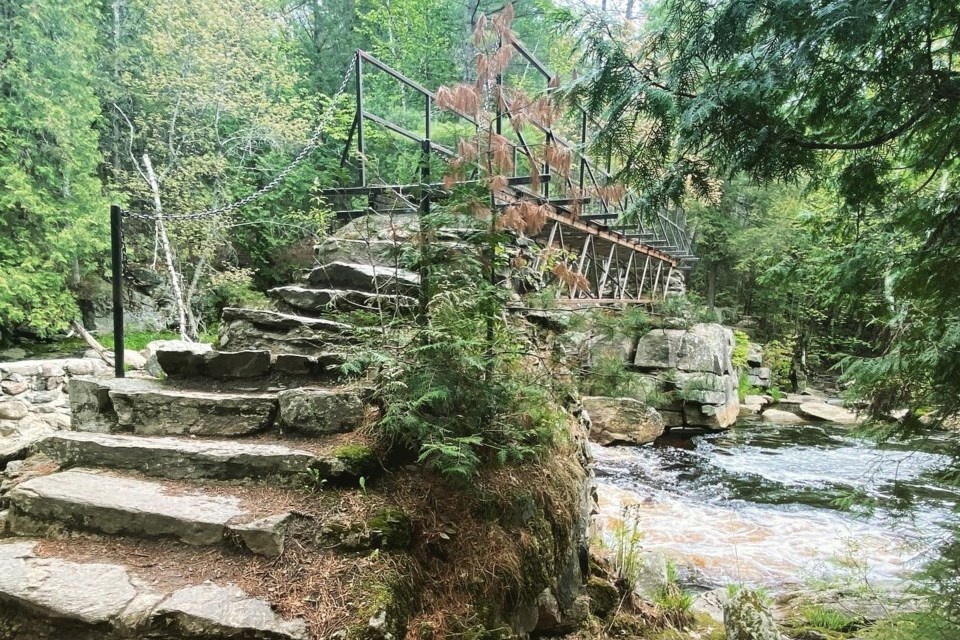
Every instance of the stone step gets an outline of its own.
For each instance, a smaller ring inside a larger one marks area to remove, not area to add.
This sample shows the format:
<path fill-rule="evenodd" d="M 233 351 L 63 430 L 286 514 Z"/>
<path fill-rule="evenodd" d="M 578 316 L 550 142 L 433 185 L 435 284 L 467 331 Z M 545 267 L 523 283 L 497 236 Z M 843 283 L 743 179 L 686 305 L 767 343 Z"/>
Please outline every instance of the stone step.
<path fill-rule="evenodd" d="M 308 312 L 319 313 L 334 311 L 379 311 L 408 310 L 416 308 L 418 302 L 412 296 L 377 294 L 364 291 L 344 289 L 317 289 L 291 285 L 272 289 L 267 292 L 271 297 L 293 308 Z"/>
<path fill-rule="evenodd" d="M 307 383 L 311 380 L 334 380 L 341 377 L 339 368 L 348 359 L 344 352 L 325 352 L 314 355 L 282 354 L 275 355 L 265 350 L 253 350 L 233 352 L 218 351 L 210 349 L 198 350 L 194 345 L 171 340 L 170 347 L 159 347 L 154 354 L 163 375 L 176 379 L 207 378 L 217 380 L 229 380 L 272 377 L 285 378 L 291 375 L 304 376 Z"/>
<path fill-rule="evenodd" d="M 371 473 L 374 459 L 371 453 L 366 460 L 359 459 L 357 446 L 341 446 L 336 442 L 330 442 L 319 451 L 308 451 L 279 443 L 210 440 L 71 432 L 58 432 L 38 443 L 35 448 L 63 467 L 95 467 L 138 471 L 147 475 L 175 479 L 208 479 L 221 480 L 244 479 L 267 479 L 286 485 L 323 481 L 334 483 L 352 482 L 362 475 Z"/>
<path fill-rule="evenodd" d="M 277 514 L 258 518 L 253 509 L 243 504 L 240 498 L 228 495 L 206 495 L 198 491 L 186 492 L 159 483 L 96 470 L 78 468 L 28 479 L 15 486 L 6 496 L 9 503 L 8 526 L 11 532 L 21 535 L 43 535 L 58 529 L 149 537 L 169 537 L 191 545 L 217 545 L 231 539 L 238 540 L 247 550 L 265 555 L 278 555 L 282 552 L 284 530 L 289 514 Z"/>
<path fill-rule="evenodd" d="M 218 346 L 226 351 L 267 350 L 275 354 L 290 354 L 315 355 L 320 352 L 337 351 L 337 347 L 351 343 L 351 326 L 331 320 L 257 309 L 225 308 L 222 313 Z"/>
<path fill-rule="evenodd" d="M 5 637 L 38 640 L 69 638 L 73 640 L 100 640 L 107 637 L 202 638 L 214 639 L 305 640 L 309 637 L 306 623 L 300 619 L 284 619 L 274 612 L 269 603 L 250 596 L 234 585 L 221 586 L 209 582 L 166 591 L 157 590 L 119 564 L 70 561 L 55 557 L 39 557 L 36 552 L 37 541 L 0 541 L 0 631 Z"/>
<path fill-rule="evenodd" d="M 308 285 L 326 288 L 351 290 L 390 295 L 401 294 L 417 296 L 420 284 L 419 275 L 409 270 L 338 261 L 334 261 L 311 270 L 306 278 Z"/>
<path fill-rule="evenodd" d="M 72 378 L 69 384 L 73 430 L 95 432 L 130 431 L 139 435 L 244 436 L 268 429 L 275 423 L 277 411 L 276 393 L 208 391 L 184 389 L 169 386 L 153 379 L 133 378 L 110 379 L 86 377 Z"/>
<path fill-rule="evenodd" d="M 98 433 L 131 432 L 139 436 L 157 436 L 186 435 L 216 437 L 241 437 L 267 431 L 271 428 L 314 436 L 354 431 L 365 422 L 367 410 L 361 390 L 348 387 L 319 388 L 309 387 L 279 388 L 270 386 L 267 391 L 217 390 L 199 390 L 174 386 L 153 379 L 76 377 L 71 380 L 68 386 L 72 411 L 72 428 L 76 431 Z"/>
<path fill-rule="evenodd" d="M 210 350 L 199 352 L 195 349 L 171 346 L 158 349 L 156 355 L 159 366 L 167 376 L 180 378 L 199 377 L 206 377 L 218 379 L 228 379 L 258 377 L 269 373 L 271 365 L 271 355 L 269 351 L 261 350 L 251 350 L 232 352 Z"/>

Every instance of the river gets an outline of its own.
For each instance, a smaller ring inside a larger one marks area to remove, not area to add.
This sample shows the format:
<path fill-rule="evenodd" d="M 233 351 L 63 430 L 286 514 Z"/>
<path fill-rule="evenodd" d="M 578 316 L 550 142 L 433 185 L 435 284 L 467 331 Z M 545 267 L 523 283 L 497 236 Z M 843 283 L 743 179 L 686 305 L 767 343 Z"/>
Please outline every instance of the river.
<path fill-rule="evenodd" d="M 639 520 L 644 549 L 663 551 L 683 565 L 694 568 L 704 586 L 738 582 L 760 585 L 776 590 L 798 584 L 868 580 L 873 585 L 897 586 L 943 532 L 942 526 L 960 495 L 932 481 L 932 472 L 945 461 L 935 439 L 884 445 L 853 435 L 848 428 L 829 425 L 780 425 L 743 420 L 732 431 L 695 437 L 689 449 L 670 447 L 593 447 L 600 502 L 600 521 L 609 536 L 610 526 L 623 516 L 626 504 Z M 855 491 L 853 510 L 839 507 L 836 500 Z"/>

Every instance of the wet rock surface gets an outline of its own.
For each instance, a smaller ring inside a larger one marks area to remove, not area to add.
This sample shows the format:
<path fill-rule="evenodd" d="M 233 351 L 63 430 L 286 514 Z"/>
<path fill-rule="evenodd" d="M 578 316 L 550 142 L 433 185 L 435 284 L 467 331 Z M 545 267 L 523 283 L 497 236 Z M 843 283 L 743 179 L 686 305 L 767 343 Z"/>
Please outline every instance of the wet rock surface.
<path fill-rule="evenodd" d="M 664 432 L 665 426 L 663 419 L 656 410 L 633 398 L 614 398 L 595 396 L 582 397 L 583 405 L 590 417 L 592 424 L 590 434 L 592 440 L 602 445 L 619 444 L 630 444 L 641 445 L 651 443 Z"/>

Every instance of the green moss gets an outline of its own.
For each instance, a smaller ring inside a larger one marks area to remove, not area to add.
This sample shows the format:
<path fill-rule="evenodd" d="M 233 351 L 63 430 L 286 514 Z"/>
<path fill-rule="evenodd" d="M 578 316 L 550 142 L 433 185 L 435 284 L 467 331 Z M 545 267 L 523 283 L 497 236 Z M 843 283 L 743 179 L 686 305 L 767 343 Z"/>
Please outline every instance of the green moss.
<path fill-rule="evenodd" d="M 615 610 L 619 602 L 619 593 L 616 587 L 608 581 L 597 577 L 591 577 L 588 581 L 586 587 L 586 592 L 590 599 L 591 613 L 598 616 L 603 617 Z"/>
<path fill-rule="evenodd" d="M 356 443 L 342 445 L 332 451 L 332 455 L 346 465 L 350 473 L 357 475 L 361 475 L 368 474 L 377 467 L 377 458 L 375 452 L 367 445 Z"/>
<path fill-rule="evenodd" d="M 379 537 L 379 547 L 391 549 L 408 549 L 412 541 L 412 525 L 409 517 L 399 509 L 387 507 L 374 514 L 367 522 L 367 527 Z"/>

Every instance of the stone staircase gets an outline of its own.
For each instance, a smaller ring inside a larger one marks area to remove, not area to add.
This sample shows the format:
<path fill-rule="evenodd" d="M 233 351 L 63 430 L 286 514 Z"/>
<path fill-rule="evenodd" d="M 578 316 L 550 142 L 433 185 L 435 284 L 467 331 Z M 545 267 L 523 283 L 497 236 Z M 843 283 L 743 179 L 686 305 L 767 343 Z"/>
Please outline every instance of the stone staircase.
<path fill-rule="evenodd" d="M 292 544 L 299 557 L 387 548 L 399 538 L 391 527 L 402 527 L 402 515 L 382 497 L 365 499 L 365 483 L 382 469 L 361 427 L 377 419 L 378 411 L 363 386 L 344 381 L 336 370 L 352 349 L 351 325 L 341 321 L 345 309 L 401 311 L 415 304 L 417 274 L 388 267 L 338 261 L 312 270 L 302 283 L 269 292 L 283 310 L 225 308 L 217 346 L 173 342 L 155 353 L 164 378 L 111 378 L 80 376 L 70 379 L 71 430 L 55 432 L 35 446 L 34 457 L 7 465 L 0 501 L 0 639 L 95 638 L 191 638 L 276 639 L 331 637 L 311 620 L 295 615 L 323 596 L 322 590 L 278 608 L 282 586 L 264 587 Z M 300 593 L 318 577 L 302 569 L 287 587 Z"/>

